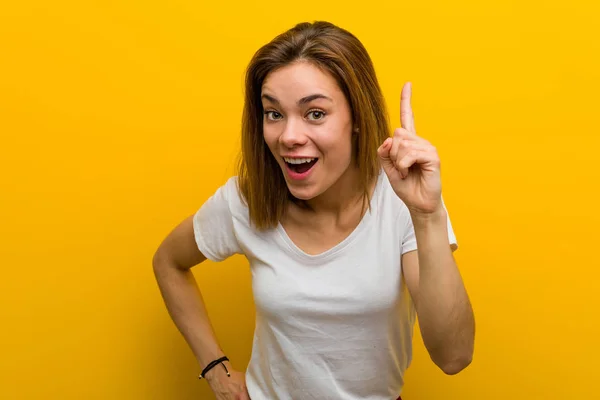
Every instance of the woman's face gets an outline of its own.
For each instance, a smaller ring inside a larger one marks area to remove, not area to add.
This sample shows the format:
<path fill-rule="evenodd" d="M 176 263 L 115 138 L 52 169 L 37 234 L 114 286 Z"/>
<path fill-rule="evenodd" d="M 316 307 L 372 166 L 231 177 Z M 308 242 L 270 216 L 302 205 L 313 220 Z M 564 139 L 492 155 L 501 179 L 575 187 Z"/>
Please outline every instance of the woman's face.
<path fill-rule="evenodd" d="M 264 81 L 261 95 L 264 112 L 263 121 L 264 138 L 273 155 L 281 167 L 290 192 L 295 197 L 302 200 L 309 200 L 325 192 L 347 171 L 352 162 L 352 119 L 349 105 L 343 93 L 332 76 L 307 62 L 297 62 L 271 72 Z"/>

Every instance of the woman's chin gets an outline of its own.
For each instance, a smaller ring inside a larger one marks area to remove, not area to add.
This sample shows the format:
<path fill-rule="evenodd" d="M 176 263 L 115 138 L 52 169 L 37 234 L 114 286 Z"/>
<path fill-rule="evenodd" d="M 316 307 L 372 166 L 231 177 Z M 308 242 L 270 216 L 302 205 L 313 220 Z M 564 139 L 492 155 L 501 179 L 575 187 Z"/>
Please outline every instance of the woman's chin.
<path fill-rule="evenodd" d="M 295 198 L 299 200 L 307 201 L 312 199 L 317 196 L 314 194 L 312 190 L 305 190 L 307 189 L 301 190 L 296 189 L 288 186 L 288 188 L 290 191 L 291 195 Z"/>
<path fill-rule="evenodd" d="M 315 185 L 299 186 L 292 184 L 288 183 L 288 189 L 293 197 L 299 200 L 307 201 L 312 199 L 318 196 L 318 190 Z"/>

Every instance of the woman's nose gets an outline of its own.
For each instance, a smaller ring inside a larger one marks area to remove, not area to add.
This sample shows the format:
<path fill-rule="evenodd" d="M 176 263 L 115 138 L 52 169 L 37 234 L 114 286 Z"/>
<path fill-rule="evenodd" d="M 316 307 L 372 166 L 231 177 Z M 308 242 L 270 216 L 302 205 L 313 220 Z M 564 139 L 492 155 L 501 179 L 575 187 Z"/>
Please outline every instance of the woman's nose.
<path fill-rule="evenodd" d="M 280 143 L 286 147 L 290 148 L 303 145 L 307 143 L 308 138 L 304 129 L 305 129 L 301 121 L 296 121 L 292 119 L 288 120 L 280 137 Z"/>

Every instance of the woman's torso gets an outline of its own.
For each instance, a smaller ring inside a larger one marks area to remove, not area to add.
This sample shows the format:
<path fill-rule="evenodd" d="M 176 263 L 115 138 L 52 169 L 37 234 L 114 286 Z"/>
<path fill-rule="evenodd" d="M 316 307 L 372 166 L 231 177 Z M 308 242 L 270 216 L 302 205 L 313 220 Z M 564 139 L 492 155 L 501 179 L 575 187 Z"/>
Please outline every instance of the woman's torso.
<path fill-rule="evenodd" d="M 402 280 L 401 257 L 403 230 L 401 211 L 384 176 L 380 175 L 374 192 L 370 210 L 360 218 L 360 208 L 355 217 L 358 222 L 352 225 L 352 216 L 337 230 L 316 229 L 308 236 L 300 224 L 281 224 L 275 229 L 259 234 L 239 220 L 236 228 L 238 240 L 251 264 L 253 292 L 257 314 L 252 356 L 247 372 L 248 388 L 252 399 L 362 399 L 383 400 L 396 399 L 402 387 L 404 371 L 410 362 L 412 337 L 415 315 L 410 297 Z"/>

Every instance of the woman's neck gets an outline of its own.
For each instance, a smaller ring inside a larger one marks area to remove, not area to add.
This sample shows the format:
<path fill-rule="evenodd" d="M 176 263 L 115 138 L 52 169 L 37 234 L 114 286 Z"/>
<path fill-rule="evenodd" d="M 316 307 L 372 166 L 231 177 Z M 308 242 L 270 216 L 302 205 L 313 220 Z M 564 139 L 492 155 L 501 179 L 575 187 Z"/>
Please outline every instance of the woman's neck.
<path fill-rule="evenodd" d="M 356 167 L 347 169 L 336 182 L 322 194 L 312 199 L 302 202 L 302 208 L 314 214 L 328 215 L 335 217 L 339 217 L 349 211 L 364 203 L 365 195 L 365 191 L 360 179 L 360 170 Z M 372 194 L 376 182 L 370 182 L 368 189 L 370 194 Z"/>

